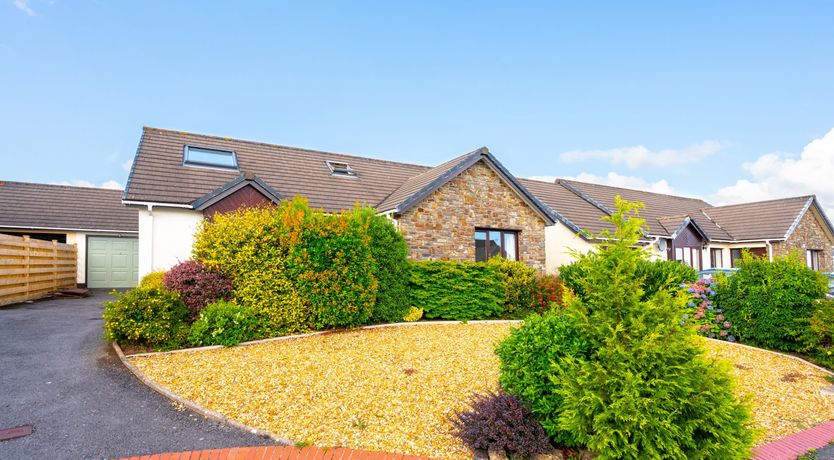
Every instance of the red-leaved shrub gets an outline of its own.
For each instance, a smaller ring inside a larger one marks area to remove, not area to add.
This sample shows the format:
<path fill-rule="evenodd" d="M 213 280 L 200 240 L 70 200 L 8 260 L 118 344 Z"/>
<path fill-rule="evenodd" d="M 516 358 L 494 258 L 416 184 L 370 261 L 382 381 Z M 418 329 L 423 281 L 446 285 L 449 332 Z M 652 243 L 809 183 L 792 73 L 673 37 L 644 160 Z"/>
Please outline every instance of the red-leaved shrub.
<path fill-rule="evenodd" d="M 191 320 L 195 320 L 199 315 L 200 310 L 207 305 L 217 300 L 228 300 L 232 290 L 232 284 L 230 279 L 220 273 L 192 260 L 189 260 L 178 264 L 170 269 L 163 277 L 163 283 L 166 289 L 179 293 L 181 299 L 189 308 Z"/>
<path fill-rule="evenodd" d="M 532 307 L 540 314 L 551 309 L 554 305 L 561 306 L 564 287 L 564 283 L 555 275 L 541 275 L 536 278 L 532 291 Z"/>
<path fill-rule="evenodd" d="M 550 451 L 552 447 L 548 437 L 541 425 L 534 419 L 530 411 L 518 397 L 502 393 L 488 393 L 475 396 L 470 410 L 456 413 L 453 422 L 453 432 L 469 449 L 504 450 L 511 454 L 527 457 Z"/>

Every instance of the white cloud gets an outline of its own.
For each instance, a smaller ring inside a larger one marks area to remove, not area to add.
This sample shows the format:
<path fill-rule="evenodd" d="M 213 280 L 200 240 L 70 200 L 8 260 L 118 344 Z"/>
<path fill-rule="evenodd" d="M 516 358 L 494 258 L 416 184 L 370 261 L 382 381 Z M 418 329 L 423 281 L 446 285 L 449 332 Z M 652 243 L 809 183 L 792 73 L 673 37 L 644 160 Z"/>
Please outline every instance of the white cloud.
<path fill-rule="evenodd" d="M 133 162 L 133 158 L 129 158 L 124 162 L 122 163 L 122 167 L 126 172 L 130 172 Z"/>
<path fill-rule="evenodd" d="M 604 150 L 577 150 L 560 153 L 560 159 L 567 163 L 601 160 L 607 161 L 615 165 L 624 165 L 631 170 L 644 167 L 664 167 L 688 164 L 699 162 L 705 158 L 714 154 L 723 148 L 723 144 L 713 141 L 706 141 L 698 144 L 694 144 L 682 149 L 665 149 L 657 151 L 653 151 L 642 145 L 638 146 L 622 147 Z"/>
<path fill-rule="evenodd" d="M 29 0 L 13 0 L 14 6 L 25 13 L 30 16 L 35 16 L 36 14 L 34 10 L 29 6 Z"/>
<path fill-rule="evenodd" d="M 89 181 L 76 179 L 76 180 L 57 182 L 51 183 L 54 185 L 61 185 L 70 186 L 87 187 L 122 190 L 123 186 L 117 181 L 113 180 L 109 180 L 102 183 L 98 185 L 93 183 Z"/>
<path fill-rule="evenodd" d="M 605 176 L 601 176 L 589 173 L 581 173 L 576 176 L 565 176 L 564 179 L 573 180 L 640 190 L 668 194 L 673 194 L 673 189 L 664 178 L 655 182 L 651 182 L 639 177 L 622 175 L 615 172 L 610 172 Z M 558 177 L 552 176 L 533 176 L 529 179 L 551 182 Z"/>
<path fill-rule="evenodd" d="M 711 197 L 716 204 L 727 204 L 810 194 L 816 194 L 822 205 L 826 207 L 826 213 L 834 218 L 834 128 L 822 137 L 814 140 L 804 147 L 799 157 L 795 155 L 782 153 L 771 153 L 760 156 L 755 161 L 743 164 L 743 168 L 751 177 L 738 180 L 735 184 L 721 188 Z"/>

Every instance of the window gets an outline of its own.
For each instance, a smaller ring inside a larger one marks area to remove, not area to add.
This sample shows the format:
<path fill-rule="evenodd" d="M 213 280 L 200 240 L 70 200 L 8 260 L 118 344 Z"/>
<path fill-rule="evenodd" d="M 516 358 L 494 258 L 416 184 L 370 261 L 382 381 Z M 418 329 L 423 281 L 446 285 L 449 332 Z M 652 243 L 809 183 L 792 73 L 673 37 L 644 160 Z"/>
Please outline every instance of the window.
<path fill-rule="evenodd" d="M 711 268 L 723 268 L 723 250 L 719 248 L 712 248 L 710 250 Z"/>
<path fill-rule="evenodd" d="M 701 266 L 700 247 L 675 247 L 675 260 L 700 271 Z"/>
<path fill-rule="evenodd" d="M 741 259 L 743 251 L 748 251 L 754 257 L 767 257 L 767 249 L 760 247 L 758 248 L 739 248 L 731 249 L 731 267 L 735 267 L 737 265 L 737 261 Z"/>
<path fill-rule="evenodd" d="M 517 231 L 486 229 L 476 229 L 475 234 L 476 261 L 486 261 L 495 256 L 500 255 L 509 260 L 518 260 L 517 249 L 518 248 Z"/>
<path fill-rule="evenodd" d="M 820 270 L 820 258 L 821 250 L 806 250 L 806 265 L 813 270 L 818 271 Z"/>
<path fill-rule="evenodd" d="M 350 167 L 349 163 L 332 161 L 325 161 L 333 176 L 356 177 L 357 175 L 356 171 Z"/>
<path fill-rule="evenodd" d="M 238 170 L 238 164 L 235 152 L 231 151 L 191 146 L 185 146 L 183 165 L 211 167 L 234 170 Z"/>

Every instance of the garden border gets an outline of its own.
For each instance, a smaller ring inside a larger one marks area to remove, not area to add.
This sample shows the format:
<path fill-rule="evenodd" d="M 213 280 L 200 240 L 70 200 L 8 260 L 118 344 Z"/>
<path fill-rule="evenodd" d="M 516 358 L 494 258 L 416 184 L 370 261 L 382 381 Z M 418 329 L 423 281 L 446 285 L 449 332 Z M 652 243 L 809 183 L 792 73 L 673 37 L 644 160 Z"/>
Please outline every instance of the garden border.
<path fill-rule="evenodd" d="M 279 341 L 303 338 L 321 335 L 345 332 L 407 326 L 436 325 L 469 324 L 515 324 L 522 323 L 524 320 L 482 320 L 460 321 L 447 321 L 423 321 L 392 323 L 370 325 L 353 328 L 318 331 L 303 334 L 299 334 L 242 342 L 232 347 L 225 347 L 221 345 L 187 348 L 161 352 L 148 352 L 125 355 L 124 356 L 128 358 L 179 353 L 184 353 L 236 347 Z"/>
<path fill-rule="evenodd" d="M 112 342 L 112 346 L 123 365 L 138 379 L 144 384 L 156 392 L 173 402 L 184 406 L 202 416 L 209 419 L 225 425 L 271 439 L 281 446 L 294 446 L 296 443 L 286 438 L 281 437 L 269 432 L 243 424 L 219 413 L 206 408 L 193 401 L 184 398 L 174 393 L 158 384 L 148 377 L 127 359 L 117 342 Z"/>

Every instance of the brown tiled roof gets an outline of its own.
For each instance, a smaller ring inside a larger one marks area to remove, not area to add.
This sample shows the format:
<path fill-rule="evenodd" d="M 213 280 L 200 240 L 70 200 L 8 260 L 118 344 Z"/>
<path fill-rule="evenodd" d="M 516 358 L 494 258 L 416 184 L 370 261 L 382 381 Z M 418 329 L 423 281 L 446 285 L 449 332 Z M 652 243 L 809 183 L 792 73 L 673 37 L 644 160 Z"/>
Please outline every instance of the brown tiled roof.
<path fill-rule="evenodd" d="M 788 232 L 814 200 L 814 196 L 800 196 L 796 197 L 747 203 L 714 207 L 703 209 L 703 213 L 715 222 L 730 235 L 732 240 L 738 241 L 751 240 L 780 239 L 785 238 Z"/>
<path fill-rule="evenodd" d="M 125 200 L 183 204 L 188 204 L 231 181 L 244 172 L 254 173 L 273 189 L 285 196 L 303 195 L 309 199 L 311 206 L 331 211 L 337 211 L 353 207 L 357 203 L 375 205 L 381 202 L 410 178 L 428 170 L 426 166 L 402 163 L 253 142 L 212 136 L 164 130 L 145 127 L 125 193 Z M 235 151 L 241 172 L 183 166 L 182 159 L 185 144 Z M 356 177 L 343 177 L 331 176 L 326 160 L 345 162 L 358 172 Z"/>
<path fill-rule="evenodd" d="M 0 227 L 20 227 L 30 229 L 78 230 L 99 231 L 138 232 L 138 211 L 121 204 L 122 190 L 15 182 L 0 182 Z"/>
<path fill-rule="evenodd" d="M 518 179 L 522 184 L 542 202 L 575 226 L 574 231 L 585 230 L 595 235 L 605 229 L 613 232 L 613 227 L 601 219 L 607 214 L 595 206 L 558 183 L 526 179 Z"/>
<path fill-rule="evenodd" d="M 450 173 L 456 166 L 465 164 L 467 160 L 481 155 L 483 149 L 478 149 L 448 161 L 435 167 L 428 169 L 421 173 L 407 179 L 383 201 L 376 208 L 381 212 L 389 211 L 396 208 L 402 203 L 413 195 L 430 186 L 434 181 L 438 181 L 445 174 Z"/>
<path fill-rule="evenodd" d="M 640 216 L 645 219 L 649 229 L 648 234 L 662 236 L 672 235 L 666 231 L 663 224 L 657 219 L 661 218 L 685 214 L 690 214 L 711 205 L 703 200 L 624 188 L 569 180 L 559 179 L 558 182 L 586 196 L 611 211 L 615 210 L 615 198 L 618 194 L 624 199 L 631 201 L 639 201 L 645 204 L 645 208 L 640 210 Z"/>

